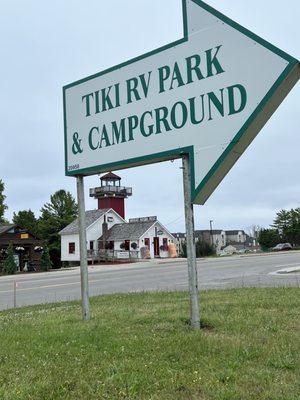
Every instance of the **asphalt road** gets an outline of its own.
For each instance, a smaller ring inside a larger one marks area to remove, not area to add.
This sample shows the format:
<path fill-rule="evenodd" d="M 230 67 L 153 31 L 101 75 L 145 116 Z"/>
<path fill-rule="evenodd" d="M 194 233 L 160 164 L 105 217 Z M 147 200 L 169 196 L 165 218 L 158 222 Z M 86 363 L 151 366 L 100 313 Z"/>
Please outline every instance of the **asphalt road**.
<path fill-rule="evenodd" d="M 259 287 L 300 286 L 300 273 L 278 274 L 272 274 L 282 268 L 300 267 L 300 252 L 291 252 L 289 253 L 278 253 L 269 255 L 241 256 L 198 260 L 198 277 L 200 289 L 217 289 L 254 286 Z M 187 264 L 185 259 L 176 260 L 157 260 L 135 264 L 127 264 L 119 266 L 99 266 L 89 267 L 90 296 L 112 293 L 124 293 L 138 291 L 171 290 L 187 290 Z M 14 303 L 14 279 L 17 283 L 16 296 L 17 306 L 77 299 L 80 299 L 80 277 L 79 268 L 74 269 L 54 271 L 48 273 L 24 274 L 13 277 L 0 277 L 0 309 L 12 308 Z"/>

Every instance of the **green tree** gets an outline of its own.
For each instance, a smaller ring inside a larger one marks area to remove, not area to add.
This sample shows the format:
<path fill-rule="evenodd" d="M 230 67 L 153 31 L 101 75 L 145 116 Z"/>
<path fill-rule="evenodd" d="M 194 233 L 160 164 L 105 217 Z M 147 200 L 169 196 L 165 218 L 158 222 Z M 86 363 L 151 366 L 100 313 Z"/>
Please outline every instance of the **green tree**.
<path fill-rule="evenodd" d="M 272 226 L 279 231 L 283 242 L 288 242 L 294 245 L 300 245 L 300 207 L 295 209 L 287 210 L 282 210 L 278 212 Z"/>
<path fill-rule="evenodd" d="M 204 257 L 209 256 L 215 254 L 215 250 L 213 246 L 210 244 L 204 241 L 198 240 L 200 241 L 196 241 L 196 257 Z M 187 249 L 186 244 L 187 243 L 183 242 L 181 248 L 182 249 L 181 252 L 180 256 L 186 258 L 187 256 Z"/>
<path fill-rule="evenodd" d="M 181 246 L 181 248 L 180 257 L 187 258 L 187 249 L 186 242 L 183 242 Z"/>
<path fill-rule="evenodd" d="M 259 243 L 263 250 L 267 250 L 275 246 L 281 242 L 281 237 L 277 229 L 261 229 L 259 233 L 258 240 Z"/>
<path fill-rule="evenodd" d="M 78 214 L 78 208 L 76 202 L 71 193 L 64 190 L 59 190 L 50 196 L 50 202 L 44 205 L 41 210 L 41 215 L 38 222 L 39 236 L 48 242 L 50 256 L 54 266 L 57 267 L 60 265 L 61 244 L 59 232 L 76 218 Z"/>
<path fill-rule="evenodd" d="M 4 218 L 4 214 L 5 212 L 8 208 L 6 204 L 5 203 L 6 196 L 4 194 L 5 187 L 4 183 L 0 178 L 0 224 L 3 224 L 7 223 L 6 219 Z"/>
<path fill-rule="evenodd" d="M 15 274 L 17 267 L 14 257 L 14 252 L 12 243 L 10 243 L 8 247 L 7 254 L 7 255 L 3 263 L 2 272 L 8 275 L 13 274 Z"/>
<path fill-rule="evenodd" d="M 196 257 L 204 257 L 209 256 L 215 254 L 215 250 L 213 246 L 205 241 L 199 240 L 196 243 Z"/>
<path fill-rule="evenodd" d="M 38 236 L 38 222 L 33 211 L 29 209 L 30 210 L 23 210 L 13 214 L 13 223 L 18 225 L 23 228 L 24 228 L 34 235 L 34 236 Z"/>
<path fill-rule="evenodd" d="M 52 263 L 49 253 L 49 251 L 47 246 L 45 246 L 42 254 L 40 264 L 42 272 L 43 271 L 49 271 L 52 267 L 53 264 Z"/>

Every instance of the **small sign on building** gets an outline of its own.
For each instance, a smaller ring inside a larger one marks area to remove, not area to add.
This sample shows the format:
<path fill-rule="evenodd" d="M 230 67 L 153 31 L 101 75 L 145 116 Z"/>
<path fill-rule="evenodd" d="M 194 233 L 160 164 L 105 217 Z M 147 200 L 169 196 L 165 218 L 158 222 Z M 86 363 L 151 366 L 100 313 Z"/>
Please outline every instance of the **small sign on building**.
<path fill-rule="evenodd" d="M 119 251 L 121 252 L 117 252 L 117 258 L 120 259 L 129 259 L 129 251 Z"/>

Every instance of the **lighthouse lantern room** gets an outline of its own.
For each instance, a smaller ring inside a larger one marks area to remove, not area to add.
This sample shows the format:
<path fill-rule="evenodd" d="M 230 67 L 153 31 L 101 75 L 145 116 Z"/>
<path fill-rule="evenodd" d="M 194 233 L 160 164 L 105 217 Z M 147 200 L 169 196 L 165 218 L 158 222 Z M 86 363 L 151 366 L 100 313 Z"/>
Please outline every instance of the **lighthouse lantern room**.
<path fill-rule="evenodd" d="M 111 172 L 110 172 L 100 177 L 101 187 L 91 188 L 90 191 L 90 196 L 98 200 L 98 209 L 107 209 L 111 208 L 117 212 L 125 220 L 125 198 L 126 198 L 132 195 L 132 187 L 127 187 L 121 186 L 121 178 L 117 175 Z"/>

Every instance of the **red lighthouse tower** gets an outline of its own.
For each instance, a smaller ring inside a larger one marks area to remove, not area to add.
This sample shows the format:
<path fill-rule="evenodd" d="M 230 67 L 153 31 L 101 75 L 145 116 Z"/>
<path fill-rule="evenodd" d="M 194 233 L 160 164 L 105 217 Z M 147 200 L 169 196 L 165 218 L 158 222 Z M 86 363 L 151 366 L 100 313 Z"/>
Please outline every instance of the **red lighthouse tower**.
<path fill-rule="evenodd" d="M 100 177 L 101 185 L 102 186 L 90 189 L 90 196 L 98 200 L 98 209 L 106 209 L 111 208 L 115 210 L 122 218 L 125 218 L 125 198 L 126 198 L 132 195 L 132 187 L 125 187 L 120 185 L 121 178 L 115 174 L 110 172 Z"/>

